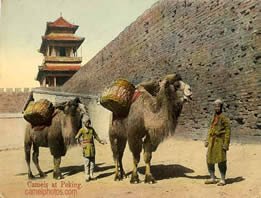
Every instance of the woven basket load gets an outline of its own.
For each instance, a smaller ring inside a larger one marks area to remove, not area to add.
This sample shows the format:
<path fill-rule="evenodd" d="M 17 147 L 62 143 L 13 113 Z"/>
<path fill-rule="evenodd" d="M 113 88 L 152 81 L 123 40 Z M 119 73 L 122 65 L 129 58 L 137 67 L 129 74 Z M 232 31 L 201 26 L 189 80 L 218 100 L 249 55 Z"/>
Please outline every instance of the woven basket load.
<path fill-rule="evenodd" d="M 120 79 L 113 83 L 113 85 L 105 89 L 105 90 L 100 98 L 100 102 L 102 106 L 111 111 L 117 115 L 127 115 L 128 113 L 131 102 L 131 100 L 135 90 L 135 86 L 126 80 L 124 79 Z"/>
<path fill-rule="evenodd" d="M 30 123 L 34 126 L 49 125 L 50 121 L 51 121 L 54 110 L 53 104 L 49 101 L 45 99 L 41 99 L 41 100 L 34 102 L 30 102 L 24 112 L 24 119 Z"/>

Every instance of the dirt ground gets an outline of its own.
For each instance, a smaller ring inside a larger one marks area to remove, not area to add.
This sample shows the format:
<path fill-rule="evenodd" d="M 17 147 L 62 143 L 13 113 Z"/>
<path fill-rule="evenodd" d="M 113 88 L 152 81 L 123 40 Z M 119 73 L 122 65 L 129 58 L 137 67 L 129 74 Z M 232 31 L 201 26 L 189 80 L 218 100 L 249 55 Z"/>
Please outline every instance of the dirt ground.
<path fill-rule="evenodd" d="M 23 148 L 14 150 L 6 150 L 0 152 L 0 198 L 29 197 L 112 197 L 166 197 L 189 198 L 219 197 L 254 198 L 261 198 L 261 145 L 253 144 L 240 144 L 232 143 L 228 155 L 227 185 L 222 187 L 215 185 L 205 185 L 204 181 L 208 176 L 205 160 L 206 149 L 204 147 L 202 141 L 187 140 L 174 137 L 167 140 L 159 146 L 158 150 L 153 154 L 152 163 L 152 173 L 157 180 L 157 184 L 143 184 L 145 168 L 142 156 L 139 166 L 139 175 L 142 182 L 138 184 L 130 184 L 130 175 L 122 181 L 113 182 L 114 174 L 114 166 L 112 158 L 112 154 L 109 144 L 105 145 L 96 144 L 96 172 L 97 180 L 86 183 L 84 180 L 84 171 L 80 147 L 75 147 L 69 150 L 67 154 L 62 160 L 61 168 L 65 179 L 56 181 L 52 179 L 53 160 L 47 148 L 40 148 L 40 165 L 43 171 L 47 174 L 47 178 L 30 180 L 27 179 L 27 170 Z M 127 146 L 123 161 L 126 173 L 130 174 L 132 167 L 132 157 Z M 34 164 L 31 164 L 33 174 L 37 174 Z M 221 177 L 217 168 L 216 168 L 217 178 Z"/>

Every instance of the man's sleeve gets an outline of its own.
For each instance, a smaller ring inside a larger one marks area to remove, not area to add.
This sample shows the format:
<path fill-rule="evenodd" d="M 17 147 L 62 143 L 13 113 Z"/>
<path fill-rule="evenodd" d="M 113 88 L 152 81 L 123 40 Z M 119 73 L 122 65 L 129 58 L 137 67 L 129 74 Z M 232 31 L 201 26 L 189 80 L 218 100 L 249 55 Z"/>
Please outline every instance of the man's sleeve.
<path fill-rule="evenodd" d="M 206 139 L 207 142 L 209 142 L 210 134 L 210 130 L 213 119 L 213 118 L 212 116 L 209 122 L 208 131 Z"/>
<path fill-rule="evenodd" d="M 101 141 L 97 134 L 95 130 L 93 128 L 93 134 L 95 139 L 100 143 L 101 143 Z"/>
<path fill-rule="evenodd" d="M 77 136 L 76 134 L 75 139 L 81 138 L 80 137 L 82 134 L 82 129 L 81 129 L 77 132 Z"/>
<path fill-rule="evenodd" d="M 210 140 L 209 141 L 210 135 L 210 127 L 209 127 L 207 136 L 206 141 L 209 142 Z"/>
<path fill-rule="evenodd" d="M 230 120 L 226 117 L 224 118 L 225 132 L 225 136 L 224 145 L 227 149 L 229 148 L 230 140 L 231 131 L 230 124 Z"/>

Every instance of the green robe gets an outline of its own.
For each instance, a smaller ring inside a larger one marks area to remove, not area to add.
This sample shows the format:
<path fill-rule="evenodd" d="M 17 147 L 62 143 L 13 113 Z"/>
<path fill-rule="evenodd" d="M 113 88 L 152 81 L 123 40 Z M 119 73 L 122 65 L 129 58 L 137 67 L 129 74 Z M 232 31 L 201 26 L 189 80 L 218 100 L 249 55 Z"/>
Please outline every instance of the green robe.
<path fill-rule="evenodd" d="M 213 123 L 215 119 L 215 114 L 212 118 L 210 123 L 210 127 L 208 131 L 207 141 L 209 142 L 208 149 L 207 158 L 207 162 L 211 164 L 218 163 L 225 161 L 226 161 L 226 151 L 229 147 L 231 130 L 230 127 L 230 121 L 224 114 L 220 114 L 217 123 L 214 125 Z M 223 150 L 225 146 L 226 150 Z"/>
<path fill-rule="evenodd" d="M 94 137 L 98 142 L 102 142 L 101 141 L 95 131 L 92 127 L 88 128 L 83 127 L 83 128 L 80 129 L 75 137 L 75 139 L 77 139 L 81 138 L 82 145 L 83 149 L 83 156 L 86 157 L 95 157 L 95 152 Z"/>

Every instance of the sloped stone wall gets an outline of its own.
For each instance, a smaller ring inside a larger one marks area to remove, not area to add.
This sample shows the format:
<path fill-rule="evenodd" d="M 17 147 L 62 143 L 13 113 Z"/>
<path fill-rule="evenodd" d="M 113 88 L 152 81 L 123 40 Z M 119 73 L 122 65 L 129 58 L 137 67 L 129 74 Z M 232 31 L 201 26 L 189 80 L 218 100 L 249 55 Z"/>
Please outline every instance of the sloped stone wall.
<path fill-rule="evenodd" d="M 251 136 L 260 140 L 261 128 L 261 4 L 259 0 L 186 0 L 182 1 L 174 0 L 162 0 L 155 4 L 122 32 L 119 36 L 112 41 L 67 82 L 62 88 L 63 91 L 100 95 L 105 87 L 118 78 L 123 77 L 135 84 L 153 77 L 161 77 L 169 73 L 179 72 L 185 81 L 191 85 L 193 93 L 193 102 L 184 106 L 183 112 L 180 118 L 177 133 L 183 136 L 195 138 L 204 138 L 207 132 L 208 123 L 213 110 L 213 102 L 217 97 L 225 100 L 225 111 L 231 120 L 233 137 Z"/>

